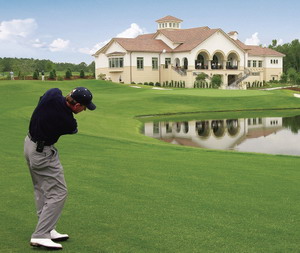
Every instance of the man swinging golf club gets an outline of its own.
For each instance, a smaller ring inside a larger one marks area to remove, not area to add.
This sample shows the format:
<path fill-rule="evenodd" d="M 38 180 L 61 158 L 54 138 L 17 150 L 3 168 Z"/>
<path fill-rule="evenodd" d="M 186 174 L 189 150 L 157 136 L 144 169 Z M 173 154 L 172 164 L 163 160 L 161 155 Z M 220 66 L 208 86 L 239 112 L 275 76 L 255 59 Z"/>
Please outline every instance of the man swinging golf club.
<path fill-rule="evenodd" d="M 67 187 L 65 182 L 63 168 L 60 162 L 57 149 L 53 146 L 58 140 L 61 135 L 77 133 L 77 123 L 73 115 L 81 112 L 87 109 L 93 110 L 97 107 L 92 103 L 92 94 L 87 88 L 81 87 L 77 87 L 68 95 L 64 97 L 61 91 L 57 88 L 50 89 L 40 98 L 39 102 L 32 115 L 29 127 L 29 132 L 25 139 L 24 148 L 24 152 L 33 182 L 38 221 L 36 228 L 31 237 L 30 245 L 38 247 L 41 246 L 52 249 L 62 249 L 62 245 L 53 241 L 63 241 L 70 237 L 66 234 L 60 234 L 55 230 L 56 224 L 61 214 L 67 195 Z"/>

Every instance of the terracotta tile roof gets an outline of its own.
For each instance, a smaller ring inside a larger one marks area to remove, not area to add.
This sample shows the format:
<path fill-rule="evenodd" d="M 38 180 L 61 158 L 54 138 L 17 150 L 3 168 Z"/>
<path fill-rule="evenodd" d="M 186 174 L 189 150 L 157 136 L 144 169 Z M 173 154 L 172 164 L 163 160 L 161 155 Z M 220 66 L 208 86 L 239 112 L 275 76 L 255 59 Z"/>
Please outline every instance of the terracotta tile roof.
<path fill-rule="evenodd" d="M 210 29 L 210 28 L 206 26 L 207 27 L 201 27 L 188 29 L 168 30 L 159 30 L 158 34 L 160 33 L 164 35 L 174 43 L 182 43 L 178 47 L 173 50 L 173 52 L 179 52 L 190 51 L 201 43 L 217 31 L 219 30 L 217 29 Z"/>
<path fill-rule="evenodd" d="M 268 48 L 263 48 L 259 46 L 248 46 L 250 50 L 249 53 L 249 55 L 264 56 L 277 56 L 281 57 L 285 56 L 285 55 L 272 49 Z"/>
<path fill-rule="evenodd" d="M 239 40 L 234 41 L 241 46 L 240 47 L 244 48 L 243 49 L 248 51 L 249 55 L 256 56 L 273 56 L 284 57 L 285 55 L 272 49 L 264 47 L 250 45 L 246 45 Z"/>
<path fill-rule="evenodd" d="M 126 38 L 114 38 L 113 40 L 120 44 L 122 47 L 128 51 L 143 52 L 162 52 L 165 48 L 166 52 L 170 52 L 173 50 L 168 46 L 163 42 L 164 41 L 153 39 L 146 39 Z"/>
<path fill-rule="evenodd" d="M 177 18 L 169 15 L 167 16 L 166 16 L 160 19 L 156 20 L 156 22 L 160 22 L 158 23 L 163 22 L 173 21 L 182 22 L 183 20 Z"/>
<path fill-rule="evenodd" d="M 263 48 L 259 46 L 254 46 L 246 45 L 240 41 L 232 39 L 224 32 L 220 29 L 211 29 L 206 26 L 204 27 L 193 28 L 187 29 L 174 29 L 176 30 L 163 29 L 159 30 L 155 33 L 140 35 L 135 38 L 114 38 L 107 44 L 95 53 L 95 55 L 106 51 L 106 50 L 114 41 L 120 44 L 124 49 L 128 51 L 143 52 L 162 52 L 165 48 L 166 52 L 185 52 L 190 51 L 196 47 L 215 33 L 220 32 L 226 36 L 234 43 L 243 50 L 248 51 L 249 55 L 258 56 L 277 56 L 281 57 L 285 55 L 274 50 L 269 48 Z M 163 34 L 165 36 L 174 43 L 181 44 L 174 49 L 172 49 L 166 44 L 161 40 L 155 39 L 159 34 Z"/>
<path fill-rule="evenodd" d="M 149 34 L 145 34 L 139 35 L 134 39 L 153 39 L 153 38 L 155 34 L 156 33 L 153 33 Z"/>

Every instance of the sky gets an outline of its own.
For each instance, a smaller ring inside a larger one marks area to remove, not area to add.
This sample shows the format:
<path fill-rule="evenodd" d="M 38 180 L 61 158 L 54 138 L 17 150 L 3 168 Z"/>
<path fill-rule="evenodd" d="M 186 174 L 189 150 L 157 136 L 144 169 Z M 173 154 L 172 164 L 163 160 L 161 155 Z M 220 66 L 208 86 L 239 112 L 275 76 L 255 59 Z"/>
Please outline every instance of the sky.
<path fill-rule="evenodd" d="M 216 0 L 212 1 L 194 0 L 174 0 L 170 1 L 154 0 L 149 1 L 135 0 L 15 0 L 0 0 L 0 58 L 6 57 L 48 59 L 54 62 L 66 62 L 78 64 L 82 62 L 89 64 L 94 60 L 92 54 L 115 37 L 133 38 L 140 34 L 155 33 L 157 28 L 156 20 L 169 15 L 176 17 L 183 20 L 180 28 L 184 29 L 205 26 L 212 28 L 220 28 L 225 32 L 238 31 L 238 39 L 246 44 L 268 46 L 275 38 L 279 44 L 289 43 L 295 39 L 300 39 L 300 0 L 254 0 L 250 1 L 234 0 Z"/>

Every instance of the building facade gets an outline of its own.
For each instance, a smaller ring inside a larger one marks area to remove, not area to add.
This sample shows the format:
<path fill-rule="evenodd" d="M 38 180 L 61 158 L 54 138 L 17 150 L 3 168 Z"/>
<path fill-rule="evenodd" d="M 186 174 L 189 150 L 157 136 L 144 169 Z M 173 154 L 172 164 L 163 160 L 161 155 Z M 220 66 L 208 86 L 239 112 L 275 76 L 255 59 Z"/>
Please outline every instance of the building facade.
<path fill-rule="evenodd" d="M 182 20 L 171 16 L 167 16 L 156 21 L 158 25 L 156 33 L 140 35 L 135 38 L 113 38 L 110 42 L 100 49 L 94 54 L 95 62 L 96 77 L 98 78 L 100 74 L 104 74 L 107 79 L 115 82 L 134 83 L 143 83 L 147 82 L 160 83 L 175 81 L 185 83 L 185 87 L 193 89 L 196 76 L 201 73 L 207 74 L 207 82 L 214 75 L 220 75 L 222 82 L 221 88 L 245 88 L 246 84 L 274 80 L 279 80 L 282 73 L 283 59 L 284 55 L 274 50 L 257 46 L 252 46 L 246 45 L 237 39 L 238 33 L 235 31 L 227 33 L 220 29 L 212 29 L 207 26 L 187 29 L 181 29 Z"/>

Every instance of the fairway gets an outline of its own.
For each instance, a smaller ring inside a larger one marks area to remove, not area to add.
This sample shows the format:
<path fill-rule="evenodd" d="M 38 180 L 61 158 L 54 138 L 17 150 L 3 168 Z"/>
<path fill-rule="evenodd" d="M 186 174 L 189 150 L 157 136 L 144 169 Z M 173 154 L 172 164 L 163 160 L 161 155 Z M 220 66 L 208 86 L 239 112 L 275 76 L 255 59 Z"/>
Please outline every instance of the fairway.
<path fill-rule="evenodd" d="M 23 142 L 28 130 L 30 117 L 41 95 L 49 88 L 59 87 L 65 95 L 77 86 L 84 86 L 92 91 L 97 109 L 76 115 L 79 128 L 78 134 L 61 137 L 57 144 L 68 187 L 68 198 L 56 230 L 70 234 L 70 240 L 62 243 L 64 252 L 171 252 L 229 252 L 271 252 L 300 252 L 299 192 L 300 186 L 300 157 L 199 149 L 172 145 L 145 136 L 140 133 L 143 119 L 138 119 L 138 115 L 168 114 L 169 118 L 176 118 L 176 113 L 198 112 L 204 117 L 218 111 L 216 118 L 239 116 L 244 109 L 250 116 L 252 110 L 264 116 L 276 115 L 275 109 L 281 109 L 281 114 L 300 114 L 300 99 L 293 96 L 294 92 L 287 90 L 261 91 L 194 89 L 153 90 L 148 87 L 137 89 L 131 87 L 97 80 L 79 80 L 58 82 L 26 81 L 0 81 L 1 104 L 0 119 L 1 132 L 0 137 L 1 174 L 0 193 L 1 198 L 0 217 L 1 252 L 33 252 L 29 240 L 37 221 L 34 204 L 32 183 L 23 154 Z M 187 114 L 188 119 L 195 116 Z"/>

